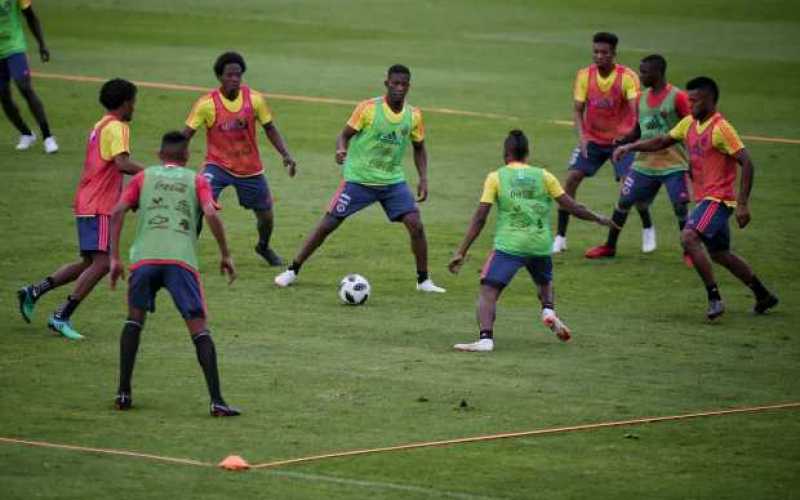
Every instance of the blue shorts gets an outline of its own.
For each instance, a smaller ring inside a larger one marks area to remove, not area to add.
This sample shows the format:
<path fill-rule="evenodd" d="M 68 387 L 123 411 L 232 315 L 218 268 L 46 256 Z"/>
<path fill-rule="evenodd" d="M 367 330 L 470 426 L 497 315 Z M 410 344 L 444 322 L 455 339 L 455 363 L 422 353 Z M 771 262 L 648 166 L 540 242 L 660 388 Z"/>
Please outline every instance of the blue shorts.
<path fill-rule="evenodd" d="M 529 256 L 525 257 L 513 255 L 496 249 L 491 252 L 484 265 L 481 275 L 481 284 L 491 285 L 497 288 L 501 289 L 507 286 L 521 267 L 525 267 L 533 280 L 538 285 L 545 285 L 551 282 L 553 277 L 553 268 L 551 256 Z"/>
<path fill-rule="evenodd" d="M 239 203 L 243 208 L 259 211 L 266 211 L 272 209 L 272 200 L 268 185 L 265 177 L 261 174 L 249 177 L 236 177 L 217 165 L 211 164 L 206 164 L 203 174 L 208 180 L 212 190 L 214 201 L 218 199 L 223 189 L 230 185 L 234 186 L 236 191 Z"/>
<path fill-rule="evenodd" d="M 402 182 L 384 186 L 369 186 L 343 180 L 329 204 L 327 213 L 338 219 L 344 219 L 366 207 L 376 202 L 380 203 L 388 219 L 393 222 L 399 221 L 407 214 L 419 211 L 416 202 L 406 182 Z"/>
<path fill-rule="evenodd" d="M 110 217 L 107 215 L 97 215 L 93 216 L 86 216 L 76 217 L 76 222 L 79 244 L 79 249 L 82 256 L 93 252 L 108 252 L 110 239 L 109 226 Z"/>
<path fill-rule="evenodd" d="M 645 174 L 631 169 L 623 180 L 620 190 L 619 206 L 626 209 L 638 202 L 650 202 L 656 195 L 662 184 L 665 186 L 672 204 L 675 205 L 689 202 L 689 193 L 687 179 L 687 173 L 683 171 L 676 172 L 662 176 Z"/>
<path fill-rule="evenodd" d="M 733 210 L 723 203 L 711 200 L 703 200 L 690 213 L 685 227 L 696 231 L 700 236 L 703 242 L 710 252 L 726 251 L 730 249 L 730 233 L 728 220 Z"/>
<path fill-rule="evenodd" d="M 185 320 L 206 318 L 206 309 L 202 285 L 197 272 L 177 264 L 143 264 L 132 271 L 129 278 L 128 301 L 129 307 L 154 312 L 156 294 L 162 287 L 167 289 L 172 297 L 176 307 Z"/>
<path fill-rule="evenodd" d="M 611 160 L 612 154 L 616 146 L 611 145 L 607 146 L 598 144 L 590 141 L 587 146 L 587 158 L 583 157 L 579 145 L 574 149 L 569 164 L 569 170 L 578 170 L 584 173 L 586 177 L 593 177 L 605 162 Z M 618 181 L 627 174 L 635 158 L 635 153 L 629 153 L 621 158 L 619 162 L 612 162 L 615 173 L 615 179 Z"/>
<path fill-rule="evenodd" d="M 11 79 L 19 82 L 30 77 L 30 70 L 25 52 L 12 54 L 4 58 L 0 58 L 0 89 L 6 89 Z"/>

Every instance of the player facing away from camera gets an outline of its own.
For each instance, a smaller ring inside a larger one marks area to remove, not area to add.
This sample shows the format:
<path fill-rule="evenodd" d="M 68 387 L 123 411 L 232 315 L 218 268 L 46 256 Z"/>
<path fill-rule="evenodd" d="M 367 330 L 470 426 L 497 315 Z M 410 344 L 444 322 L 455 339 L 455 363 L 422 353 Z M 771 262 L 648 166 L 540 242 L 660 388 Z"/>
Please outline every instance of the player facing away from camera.
<path fill-rule="evenodd" d="M 714 275 L 711 262 L 703 249 L 704 245 L 713 261 L 723 266 L 753 291 L 755 298 L 754 312 L 761 314 L 778 304 L 778 298 L 766 289 L 747 262 L 730 251 L 729 217 L 733 213 L 740 228 L 746 227 L 750 221 L 749 198 L 753 182 L 754 166 L 749 154 L 732 125 L 716 109 L 719 93 L 718 85 L 709 77 L 697 77 L 686 84 L 692 114 L 684 118 L 667 134 L 622 146 L 613 154 L 623 155 L 633 151 L 653 152 L 663 150 L 683 141 L 689 154 L 693 191 L 696 203 L 682 232 L 682 242 L 707 290 L 708 300 L 707 318 L 713 320 L 724 313 L 724 305 Z M 741 168 L 741 179 L 737 194 L 735 187 L 738 164 Z"/>
<path fill-rule="evenodd" d="M 575 199 L 577 190 L 584 178 L 593 176 L 610 159 L 618 141 L 629 134 L 636 122 L 636 100 L 640 89 L 637 74 L 629 68 L 615 62 L 618 37 L 611 33 L 599 32 L 593 36 L 593 64 L 578 71 L 574 86 L 574 121 L 579 143 L 572 155 L 565 184 L 565 192 Z M 647 253 L 656 249 L 655 232 L 647 205 L 636 206 L 643 223 L 642 250 Z M 567 249 L 567 230 L 570 212 L 559 208 L 557 234 L 554 241 L 553 252 L 558 253 Z M 633 155 L 628 155 L 612 161 L 617 182 L 627 174 L 633 160 Z"/>
<path fill-rule="evenodd" d="M 326 214 L 306 240 L 288 269 L 275 278 L 275 285 L 285 288 L 295 282 L 303 264 L 325 240 L 348 217 L 378 201 L 391 222 L 403 222 L 409 233 L 417 271 L 417 291 L 442 293 L 446 290 L 435 285 L 429 276 L 427 257 L 427 241 L 419 210 L 407 183 L 403 166 L 403 158 L 409 142 L 413 145 L 414 161 L 419 177 L 416 202 L 423 202 L 428 198 L 427 161 L 421 110 L 404 103 L 410 87 L 410 69 L 400 64 L 389 67 L 385 81 L 386 95 L 359 103 L 337 140 L 335 160 L 344 165 L 343 180 L 331 200 Z"/>
<path fill-rule="evenodd" d="M 262 127 L 271 144 L 280 155 L 289 176 L 294 177 L 296 170 L 296 164 L 285 144 L 263 95 L 241 83 L 247 68 L 243 57 L 235 52 L 226 52 L 218 57 L 213 67 L 216 76 L 220 83 L 220 87 L 198 99 L 194 105 L 185 123 L 184 135 L 191 139 L 200 127 L 206 128 L 206 152 L 204 174 L 209 180 L 216 201 L 224 189 L 231 185 L 235 188 L 239 203 L 242 207 L 253 211 L 257 222 L 258 240 L 254 250 L 271 266 L 283 265 L 282 258 L 269 246 L 274 225 L 273 202 L 260 157 L 257 136 L 257 124 Z"/>
<path fill-rule="evenodd" d="M 19 309 L 24 320 L 30 324 L 36 302 L 46 293 L 68 283 L 75 281 L 75 287 L 68 297 L 48 319 L 49 328 L 70 339 L 76 340 L 83 338 L 72 326 L 71 317 L 79 305 L 107 273 L 109 268 L 109 219 L 122 191 L 124 174 L 134 175 L 144 167 L 130 158 L 129 124 L 133 117 L 137 88 L 133 83 L 122 79 L 113 79 L 102 85 L 99 100 L 108 112 L 95 125 L 89 134 L 84 165 L 73 203 L 73 209 L 76 220 L 81 260 L 63 266 L 37 283 L 26 286 L 18 291 Z"/>
<path fill-rule="evenodd" d="M 164 134 L 159 155 L 161 165 L 150 167 L 135 176 L 125 190 L 111 217 L 111 285 L 114 289 L 118 279 L 124 277 L 119 244 L 125 215 L 128 210 L 139 210 L 135 239 L 130 250 L 131 271 L 128 294 L 128 316 L 120 337 L 120 371 L 118 392 L 115 401 L 116 408 L 126 410 L 132 407 L 131 380 L 140 339 L 147 311 L 154 312 L 156 295 L 161 288 L 166 288 L 185 321 L 195 347 L 198 361 L 204 373 L 210 397 L 210 415 L 215 416 L 236 416 L 241 412 L 226 405 L 221 394 L 215 346 L 206 322 L 206 307 L 199 275 L 196 248 L 198 235 L 197 222 L 204 215 L 221 253 L 220 271 L 228 276 L 229 285 L 236 278 L 236 271 L 228 249 L 223 225 L 219 217 L 209 184 L 205 177 L 184 166 L 188 160 L 188 140 L 179 130 Z"/>
<path fill-rule="evenodd" d="M 20 93 L 24 98 L 40 129 L 44 141 L 43 145 L 46 153 L 50 154 L 58 151 L 58 145 L 50 130 L 43 104 L 33 89 L 26 54 L 26 40 L 22 25 L 22 16 L 39 45 L 39 55 L 42 62 L 48 62 L 50 58 L 49 51 L 45 43 L 40 22 L 33 9 L 31 0 L 0 0 L 0 102 L 8 119 L 21 134 L 16 149 L 21 151 L 29 149 L 36 142 L 36 135 L 26 124 L 12 98 L 10 80 L 14 81 Z"/>
<path fill-rule="evenodd" d="M 486 352 L 494 350 L 493 331 L 497 302 L 503 290 L 511 281 L 519 269 L 523 267 L 528 271 L 537 287 L 542 309 L 541 321 L 563 341 L 571 339 L 571 331 L 555 313 L 551 251 L 553 241 L 550 223 L 553 200 L 563 209 L 580 218 L 610 227 L 614 224 L 607 218 L 592 212 L 566 194 L 556 178 L 545 169 L 527 164 L 529 153 L 528 140 L 521 130 L 512 130 L 504 143 L 504 166 L 489 174 L 485 180 L 483 194 L 463 241 L 456 251 L 448 266 L 451 272 L 457 273 L 465 261 L 469 248 L 482 231 L 492 206 L 496 205 L 498 211 L 494 247 L 482 269 L 477 314 L 479 329 L 479 340 L 473 343 L 455 344 L 454 349 L 461 351 Z"/>
<path fill-rule="evenodd" d="M 617 204 L 611 218 L 621 229 L 624 225 L 630 209 L 635 205 L 650 205 L 661 186 L 665 186 L 678 222 L 679 231 L 683 230 L 688 212 L 689 193 L 687 176 L 688 162 L 682 145 L 676 144 L 666 149 L 655 152 L 641 152 L 636 155 L 632 167 L 623 179 Z M 640 139 L 644 140 L 666 134 L 684 117 L 690 114 L 687 94 L 666 81 L 667 62 L 661 55 L 653 54 L 642 59 L 639 70 L 641 82 L 645 90 L 639 95 L 638 123 L 630 135 L 620 142 L 627 143 Z M 611 227 L 605 244 L 590 248 L 585 252 L 585 257 L 591 259 L 615 256 L 620 231 Z M 692 263 L 685 253 L 687 266 Z"/>

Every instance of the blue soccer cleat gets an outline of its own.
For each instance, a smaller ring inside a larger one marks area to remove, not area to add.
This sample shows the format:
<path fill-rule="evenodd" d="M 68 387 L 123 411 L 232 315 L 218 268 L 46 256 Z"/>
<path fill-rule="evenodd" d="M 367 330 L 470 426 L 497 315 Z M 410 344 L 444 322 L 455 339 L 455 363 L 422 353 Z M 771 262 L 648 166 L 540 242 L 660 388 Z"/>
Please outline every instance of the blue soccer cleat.
<path fill-rule="evenodd" d="M 71 340 L 81 340 L 85 338 L 74 329 L 69 321 L 61 319 L 52 314 L 48 320 L 48 328 Z"/>
<path fill-rule="evenodd" d="M 35 305 L 35 300 L 34 300 L 31 286 L 27 286 L 18 290 L 17 293 L 19 305 L 19 311 L 25 322 L 30 323 L 33 316 Z"/>

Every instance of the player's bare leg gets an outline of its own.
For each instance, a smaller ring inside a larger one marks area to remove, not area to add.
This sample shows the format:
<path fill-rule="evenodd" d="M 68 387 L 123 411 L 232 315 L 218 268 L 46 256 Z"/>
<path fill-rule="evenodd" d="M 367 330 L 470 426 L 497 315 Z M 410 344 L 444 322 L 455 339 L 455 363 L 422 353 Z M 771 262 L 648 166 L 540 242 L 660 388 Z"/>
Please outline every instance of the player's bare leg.
<path fill-rule="evenodd" d="M 49 126 L 42 102 L 33 89 L 30 77 L 24 77 L 23 79 L 15 81 L 20 93 L 24 98 L 28 104 L 29 108 L 41 130 L 44 141 L 45 151 L 48 153 L 54 153 L 58 151 L 58 146 L 51 134 Z"/>
<path fill-rule="evenodd" d="M 493 327 L 496 316 L 496 305 L 503 289 L 487 284 L 482 284 L 480 288 L 477 309 L 477 320 L 479 327 L 479 341 L 471 343 L 455 344 L 453 349 L 468 352 L 489 352 L 493 350 Z"/>
<path fill-rule="evenodd" d="M 14 127 L 19 131 L 22 136 L 29 137 L 35 137 L 33 133 L 22 118 L 19 110 L 12 98 L 11 89 L 10 85 L 3 85 L 0 88 L 0 102 L 5 114 Z M 30 147 L 29 143 L 26 147 Z"/>
<path fill-rule="evenodd" d="M 274 215 L 271 209 L 265 210 L 253 210 L 257 223 L 257 228 L 259 236 L 259 240 L 255 248 L 256 252 L 265 259 L 270 266 L 279 266 L 283 265 L 283 260 L 270 246 L 270 241 L 274 226 Z"/>
<path fill-rule="evenodd" d="M 411 212 L 402 217 L 402 221 L 408 232 L 410 237 L 411 249 L 415 259 L 417 274 L 417 290 L 427 292 L 444 293 L 446 289 L 436 286 L 429 277 L 428 268 L 428 248 L 426 236 L 419 212 Z"/>
<path fill-rule="evenodd" d="M 714 261 L 727 269 L 754 292 L 756 300 L 754 311 L 760 314 L 765 312 L 778 304 L 778 298 L 768 291 L 755 274 L 750 266 L 744 259 L 729 251 L 711 252 L 711 257 Z"/>
<path fill-rule="evenodd" d="M 55 331 L 68 338 L 75 340 L 83 338 L 71 325 L 70 318 L 81 302 L 93 289 L 96 285 L 109 271 L 109 255 L 104 252 L 92 252 L 90 255 L 91 263 L 77 278 L 74 290 L 52 315 L 48 320 L 48 325 L 50 329 Z"/>
<path fill-rule="evenodd" d="M 558 210 L 558 220 L 557 233 L 553 245 L 553 253 L 560 253 L 567 249 L 567 242 L 566 235 L 569 219 L 569 212 L 562 210 Z M 576 199 L 576 193 L 586 174 L 579 170 L 569 170 L 566 179 L 564 189 L 567 194 L 574 199 Z"/>
<path fill-rule="evenodd" d="M 329 214 L 325 214 L 322 219 L 304 242 L 298 254 L 294 257 L 293 261 L 287 270 L 277 276 L 274 281 L 277 286 L 282 287 L 286 287 L 292 284 L 297 279 L 297 275 L 304 262 L 320 247 L 327 237 L 339 227 L 343 220 L 332 216 Z"/>
<path fill-rule="evenodd" d="M 92 263 L 88 256 L 83 259 L 63 266 L 47 277 L 38 283 L 34 283 L 26 286 L 18 290 L 19 309 L 21 314 L 26 322 L 30 323 L 32 318 L 36 302 L 44 295 L 48 292 L 63 285 L 73 281 Z"/>
<path fill-rule="evenodd" d="M 681 240 L 684 250 L 692 260 L 694 267 L 704 284 L 707 291 L 709 304 L 706 315 L 711 321 L 724 313 L 724 304 L 721 298 L 713 273 L 711 261 L 704 251 L 704 246 L 699 234 L 693 229 L 686 228 L 681 232 Z"/>

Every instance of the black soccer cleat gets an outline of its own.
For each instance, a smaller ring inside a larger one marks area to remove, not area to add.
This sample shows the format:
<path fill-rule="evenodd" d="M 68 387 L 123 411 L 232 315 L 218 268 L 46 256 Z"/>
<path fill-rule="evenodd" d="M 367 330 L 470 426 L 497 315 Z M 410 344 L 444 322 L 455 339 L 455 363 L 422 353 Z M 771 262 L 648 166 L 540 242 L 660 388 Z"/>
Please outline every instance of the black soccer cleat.
<path fill-rule="evenodd" d="M 714 320 L 719 317 L 724 313 L 725 309 L 723 301 L 719 299 L 713 299 L 715 300 L 710 300 L 706 314 L 709 320 Z"/>
<path fill-rule="evenodd" d="M 132 406 L 132 401 L 131 394 L 126 392 L 119 392 L 115 398 L 114 404 L 115 408 L 122 411 L 129 410 Z"/>
<path fill-rule="evenodd" d="M 32 318 L 35 305 L 35 300 L 33 294 L 33 287 L 27 286 L 17 290 L 17 295 L 19 306 L 19 311 L 23 319 L 27 323 L 31 323 Z"/>
<path fill-rule="evenodd" d="M 237 416 L 241 414 L 240 410 L 229 406 L 223 402 L 220 403 L 212 402 L 210 406 L 210 415 L 213 417 L 224 417 Z"/>
<path fill-rule="evenodd" d="M 779 304 L 779 299 L 774 295 L 770 293 L 766 296 L 756 300 L 753 310 L 756 314 L 764 314 L 770 309 L 774 307 Z"/>
<path fill-rule="evenodd" d="M 255 245 L 255 252 L 261 256 L 270 266 L 275 267 L 282 266 L 284 263 L 283 259 L 278 255 L 275 251 L 268 247 L 264 247 L 260 245 Z"/>

